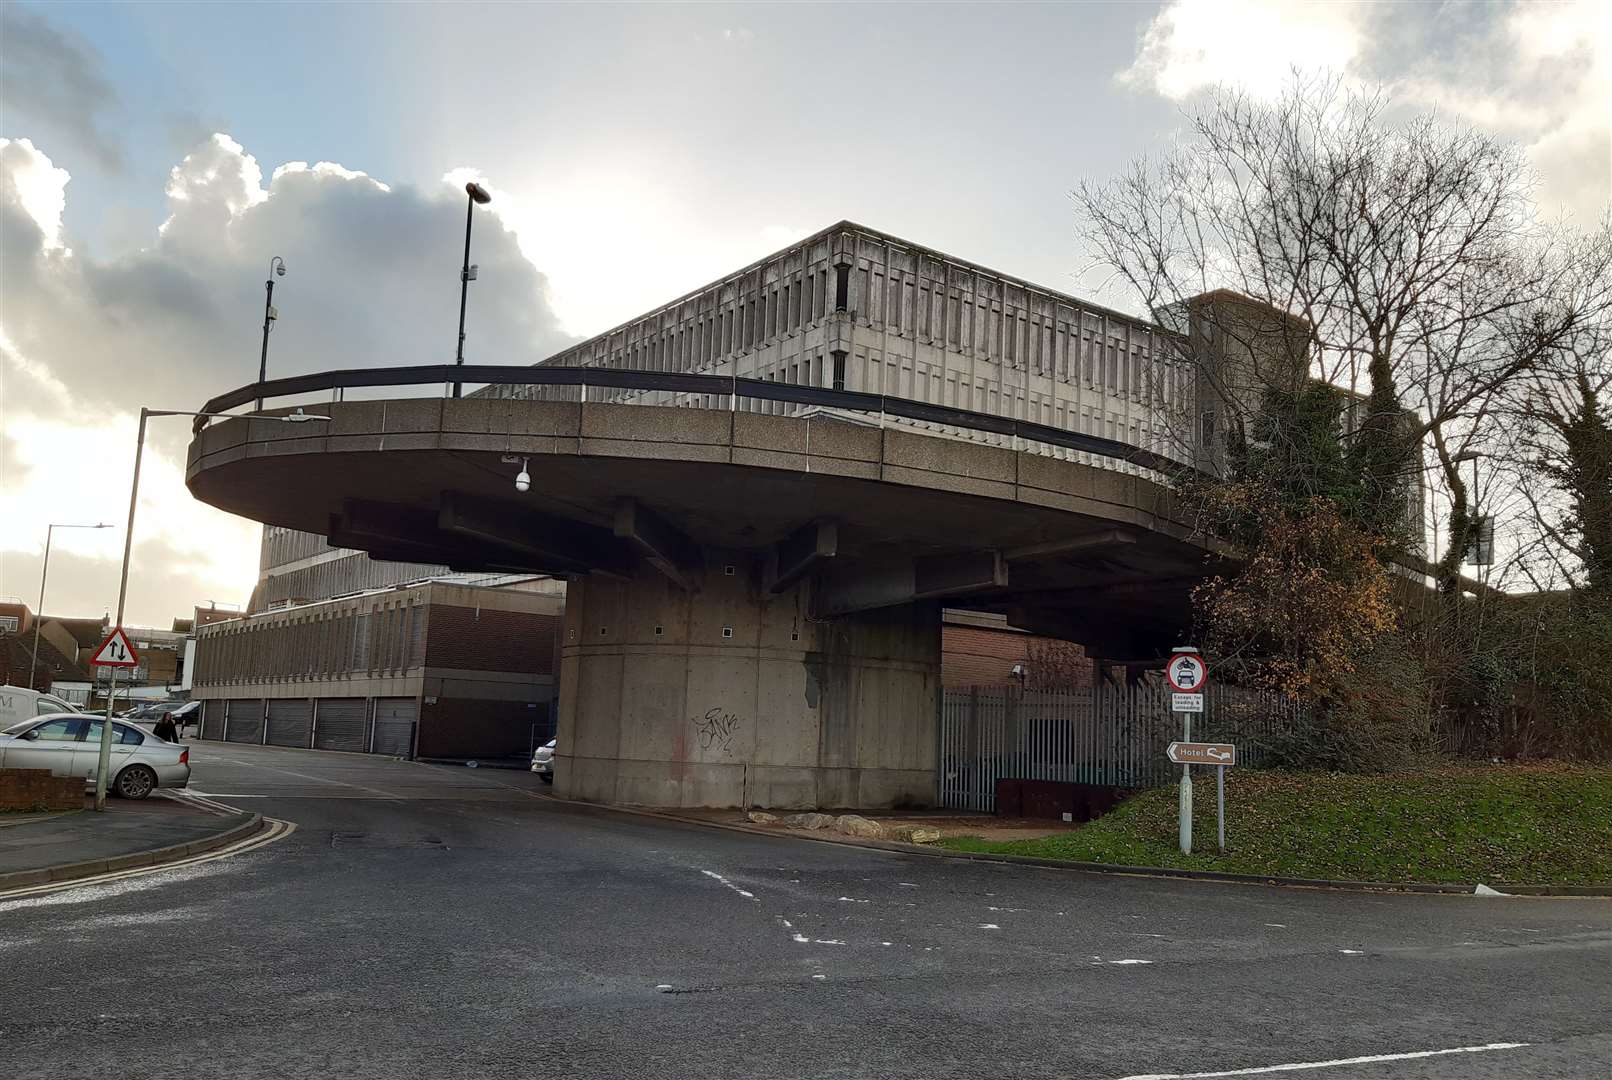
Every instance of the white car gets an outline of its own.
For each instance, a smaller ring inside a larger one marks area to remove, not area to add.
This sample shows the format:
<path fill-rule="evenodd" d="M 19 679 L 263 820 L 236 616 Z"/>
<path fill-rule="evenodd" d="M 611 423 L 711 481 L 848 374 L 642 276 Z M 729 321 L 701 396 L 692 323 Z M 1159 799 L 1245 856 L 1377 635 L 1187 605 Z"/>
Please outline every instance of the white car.
<path fill-rule="evenodd" d="M 7 685 L 0 687 L 0 730 L 31 718 L 59 713 L 74 713 L 80 711 L 78 707 L 47 693 L 23 687 Z"/>
<path fill-rule="evenodd" d="M 77 713 L 39 717 L 13 724 L 0 731 L 0 768 L 48 769 L 56 776 L 83 776 L 88 784 L 94 784 L 98 770 L 103 716 Z M 108 790 L 124 798 L 143 799 L 159 787 L 185 787 L 190 777 L 187 747 L 163 740 L 133 724 L 114 720 L 110 756 Z"/>
<path fill-rule="evenodd" d="M 535 750 L 532 759 L 530 769 L 533 773 L 537 773 L 543 781 L 553 783 L 553 760 L 557 739 L 552 739 Z"/>

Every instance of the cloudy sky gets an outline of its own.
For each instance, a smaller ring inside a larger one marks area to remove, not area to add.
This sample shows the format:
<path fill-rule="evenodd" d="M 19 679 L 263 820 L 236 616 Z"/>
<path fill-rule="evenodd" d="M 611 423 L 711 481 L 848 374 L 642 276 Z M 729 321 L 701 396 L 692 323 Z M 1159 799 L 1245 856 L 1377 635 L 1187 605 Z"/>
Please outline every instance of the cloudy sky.
<path fill-rule="evenodd" d="M 467 358 L 476 363 L 535 363 L 572 338 L 600 331 L 844 217 L 1067 291 L 1091 293 L 1065 192 L 1167 142 L 1194 97 L 1220 81 L 1271 94 L 1297 65 L 1391 87 L 1404 102 L 1487 126 L 1529 147 L 1545 205 L 1592 219 L 1609 196 L 1612 24 L 1602 3 L 1326 4 L 1178 0 L 1106 5 L 228 5 L 4 3 L 0 21 L 0 594 L 35 600 L 47 523 L 112 521 L 117 529 L 57 532 L 47 610 L 93 616 L 114 607 L 137 408 L 188 408 L 255 377 L 267 264 L 280 254 L 291 270 L 277 285 L 270 374 L 451 359 L 465 178 L 480 176 L 496 197 L 477 230 Z M 128 622 L 163 625 L 199 601 L 244 602 L 256 576 L 258 527 L 192 502 L 180 478 L 186 422 L 153 421 L 136 533 Z"/>

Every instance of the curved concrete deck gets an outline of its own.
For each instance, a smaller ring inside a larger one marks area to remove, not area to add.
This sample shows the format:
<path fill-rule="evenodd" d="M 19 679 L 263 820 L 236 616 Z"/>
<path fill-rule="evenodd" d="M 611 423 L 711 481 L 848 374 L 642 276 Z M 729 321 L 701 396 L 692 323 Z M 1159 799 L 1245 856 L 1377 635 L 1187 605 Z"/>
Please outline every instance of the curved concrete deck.
<path fill-rule="evenodd" d="M 544 571 L 572 576 L 562 656 L 558 792 L 577 798 L 678 806 L 762 805 L 779 807 L 920 805 L 934 798 L 939 680 L 939 604 L 1009 612 L 1017 624 L 1062 634 L 1110 660 L 1158 656 L 1176 642 L 1187 617 L 1187 591 L 1203 575 L 1206 553 L 1176 517 L 1171 493 L 1147 479 L 1036 453 L 825 416 L 806 418 L 663 406 L 429 399 L 321 405 L 333 420 L 291 425 L 243 417 L 202 430 L 191 446 L 186 480 L 195 496 L 225 510 L 389 558 L 471 569 Z M 532 478 L 530 492 L 513 487 L 523 463 Z"/>

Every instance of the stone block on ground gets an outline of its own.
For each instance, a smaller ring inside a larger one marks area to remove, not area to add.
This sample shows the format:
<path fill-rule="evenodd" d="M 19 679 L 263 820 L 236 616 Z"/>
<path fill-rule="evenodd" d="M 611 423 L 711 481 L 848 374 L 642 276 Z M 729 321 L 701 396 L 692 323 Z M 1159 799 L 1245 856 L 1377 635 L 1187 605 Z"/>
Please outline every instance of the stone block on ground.
<path fill-rule="evenodd" d="M 747 820 L 753 823 L 767 824 L 776 822 L 780 819 L 775 815 L 766 811 L 752 810 L 747 813 Z"/>
<path fill-rule="evenodd" d="M 925 844 L 938 842 L 942 837 L 942 833 L 938 828 L 920 825 L 897 825 L 890 828 L 890 834 L 893 839 L 916 844 Z"/>
<path fill-rule="evenodd" d="M 830 815 L 812 812 L 791 815 L 783 820 L 785 824 L 796 828 L 813 829 L 822 829 L 832 827 L 835 823 L 835 818 Z"/>
<path fill-rule="evenodd" d="M 834 818 L 834 827 L 839 832 L 846 835 L 865 838 L 882 838 L 887 834 L 884 825 L 860 815 L 848 814 Z"/>

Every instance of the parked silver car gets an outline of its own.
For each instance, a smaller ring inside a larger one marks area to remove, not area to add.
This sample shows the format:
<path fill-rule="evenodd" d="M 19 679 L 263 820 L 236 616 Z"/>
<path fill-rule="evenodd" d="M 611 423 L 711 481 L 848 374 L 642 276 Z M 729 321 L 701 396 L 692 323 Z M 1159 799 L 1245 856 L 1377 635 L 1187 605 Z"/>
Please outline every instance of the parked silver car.
<path fill-rule="evenodd" d="M 546 782 L 553 783 L 553 756 L 558 739 L 552 739 L 535 750 L 531 762 L 530 771 L 539 774 L 540 778 Z"/>
<path fill-rule="evenodd" d="M 99 765 L 99 745 L 105 717 L 87 714 L 56 714 L 18 722 L 0 731 L 0 768 L 48 769 L 57 776 L 80 776 L 93 785 Z M 190 777 L 187 747 L 160 739 L 135 725 L 114 720 L 109 773 L 109 790 L 123 797 L 142 800 L 158 787 L 185 787 Z"/>

